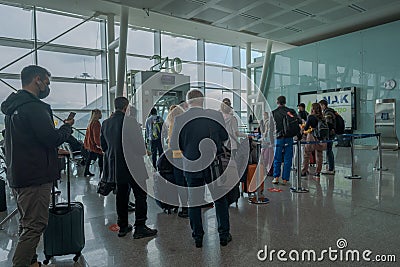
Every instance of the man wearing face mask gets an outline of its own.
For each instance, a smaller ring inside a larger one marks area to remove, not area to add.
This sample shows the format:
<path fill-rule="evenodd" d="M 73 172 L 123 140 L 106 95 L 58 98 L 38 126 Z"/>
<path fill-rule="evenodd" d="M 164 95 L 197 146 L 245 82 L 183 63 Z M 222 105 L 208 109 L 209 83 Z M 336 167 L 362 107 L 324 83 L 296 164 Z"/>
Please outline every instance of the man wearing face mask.
<path fill-rule="evenodd" d="M 7 169 L 7 178 L 15 196 L 20 216 L 20 227 L 22 228 L 13 258 L 13 266 L 40 266 L 37 260 L 36 249 L 41 236 L 47 226 L 49 211 L 50 194 L 53 181 L 59 178 L 57 147 L 67 140 L 72 132 L 73 119 L 68 121 L 57 130 L 54 125 L 53 116 L 50 106 L 40 100 L 50 95 L 50 73 L 42 67 L 32 65 L 24 68 L 21 73 L 22 90 L 12 93 L 1 105 L 1 109 L 5 115 L 5 150 Z"/>

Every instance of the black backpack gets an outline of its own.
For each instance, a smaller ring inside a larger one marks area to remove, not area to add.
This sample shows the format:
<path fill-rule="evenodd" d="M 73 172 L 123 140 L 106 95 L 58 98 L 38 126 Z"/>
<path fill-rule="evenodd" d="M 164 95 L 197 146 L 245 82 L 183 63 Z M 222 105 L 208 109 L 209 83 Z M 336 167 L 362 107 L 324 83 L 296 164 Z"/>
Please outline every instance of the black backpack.
<path fill-rule="evenodd" d="M 313 135 L 319 140 L 325 140 L 329 139 L 329 127 L 325 119 L 318 119 L 318 123 L 317 128 L 313 130 Z"/>
<path fill-rule="evenodd" d="M 344 134 L 345 132 L 345 122 L 343 118 L 339 113 L 335 111 L 335 133 L 338 134 Z"/>
<path fill-rule="evenodd" d="M 297 116 L 290 111 L 287 111 L 283 118 L 283 136 L 287 138 L 298 136 L 300 134 L 300 130 L 299 123 Z"/>

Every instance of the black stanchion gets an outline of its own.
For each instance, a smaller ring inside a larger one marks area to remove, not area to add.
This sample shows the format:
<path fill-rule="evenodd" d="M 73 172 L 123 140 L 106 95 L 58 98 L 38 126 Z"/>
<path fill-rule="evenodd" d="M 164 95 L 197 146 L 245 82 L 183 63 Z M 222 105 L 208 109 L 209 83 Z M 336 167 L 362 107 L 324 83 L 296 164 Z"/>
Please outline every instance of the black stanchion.
<path fill-rule="evenodd" d="M 299 139 L 296 144 L 297 150 L 298 151 L 296 159 L 297 161 L 297 180 L 296 185 L 295 187 L 291 187 L 290 189 L 292 193 L 307 193 L 310 191 L 307 189 L 302 187 L 301 184 L 301 159 L 300 155 L 301 149 L 301 142 Z"/>
<path fill-rule="evenodd" d="M 265 172 L 261 169 L 264 168 L 263 163 L 264 162 L 263 157 L 263 153 L 261 153 L 261 145 L 257 145 L 258 162 L 258 166 L 257 166 L 254 179 L 256 179 L 256 185 L 258 185 L 253 197 L 250 197 L 248 201 L 251 204 L 259 204 L 257 205 L 264 204 L 268 204 L 270 200 L 262 194 L 261 193 L 263 190 L 262 186 L 264 186 L 264 175 L 261 175 Z"/>
<path fill-rule="evenodd" d="M 352 158 L 351 167 L 351 175 L 345 176 L 343 176 L 347 179 L 361 179 L 361 176 L 357 175 L 354 174 L 355 159 L 354 158 L 354 137 L 352 134 L 351 139 L 351 160 Z"/>
<path fill-rule="evenodd" d="M 378 167 L 374 167 L 374 170 L 381 171 L 387 171 L 388 169 L 383 167 L 382 164 L 382 157 L 381 140 L 381 134 L 379 133 L 377 134 L 378 142 Z"/>

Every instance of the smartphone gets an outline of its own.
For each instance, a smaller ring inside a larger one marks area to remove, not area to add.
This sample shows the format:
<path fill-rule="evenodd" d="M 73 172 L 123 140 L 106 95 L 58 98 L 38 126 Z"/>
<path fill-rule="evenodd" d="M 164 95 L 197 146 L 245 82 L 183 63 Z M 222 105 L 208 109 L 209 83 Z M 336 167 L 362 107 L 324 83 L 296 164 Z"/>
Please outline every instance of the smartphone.
<path fill-rule="evenodd" d="M 76 112 L 70 112 L 70 113 L 67 118 L 66 121 L 68 121 L 74 119 L 74 118 L 76 114 Z"/>

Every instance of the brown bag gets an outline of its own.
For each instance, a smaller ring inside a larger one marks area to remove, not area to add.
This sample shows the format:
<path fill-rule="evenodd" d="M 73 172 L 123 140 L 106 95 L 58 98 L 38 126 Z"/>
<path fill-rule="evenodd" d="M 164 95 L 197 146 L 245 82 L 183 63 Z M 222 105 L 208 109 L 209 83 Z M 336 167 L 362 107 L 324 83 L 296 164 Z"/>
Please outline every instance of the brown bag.
<path fill-rule="evenodd" d="M 312 152 L 316 150 L 319 151 L 323 151 L 327 149 L 327 143 L 320 143 L 318 144 L 306 144 L 305 147 L 305 151 L 308 152 Z M 318 141 L 318 139 L 312 133 L 308 133 L 307 136 L 306 141 L 309 142 Z"/>
<path fill-rule="evenodd" d="M 305 144 L 305 152 L 311 152 L 315 151 L 315 148 L 316 144 Z M 312 133 L 308 133 L 306 138 L 306 142 L 310 142 L 317 141 L 315 137 L 314 137 Z"/>

